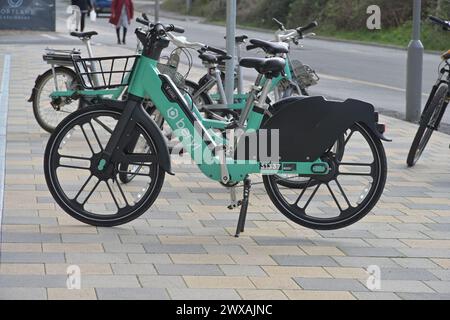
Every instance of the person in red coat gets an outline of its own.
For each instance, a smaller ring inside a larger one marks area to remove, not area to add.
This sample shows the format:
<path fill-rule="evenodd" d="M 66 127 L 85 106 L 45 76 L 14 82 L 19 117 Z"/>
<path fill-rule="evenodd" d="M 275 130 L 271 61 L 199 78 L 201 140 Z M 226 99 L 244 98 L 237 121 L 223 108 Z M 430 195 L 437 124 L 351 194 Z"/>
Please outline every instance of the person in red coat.
<path fill-rule="evenodd" d="M 130 24 L 131 20 L 133 19 L 134 9 L 132 0 L 112 0 L 111 12 L 110 23 L 115 25 L 116 29 L 118 44 L 126 44 L 126 34 Z M 120 28 L 123 27 L 123 37 L 121 43 L 120 34 Z"/>

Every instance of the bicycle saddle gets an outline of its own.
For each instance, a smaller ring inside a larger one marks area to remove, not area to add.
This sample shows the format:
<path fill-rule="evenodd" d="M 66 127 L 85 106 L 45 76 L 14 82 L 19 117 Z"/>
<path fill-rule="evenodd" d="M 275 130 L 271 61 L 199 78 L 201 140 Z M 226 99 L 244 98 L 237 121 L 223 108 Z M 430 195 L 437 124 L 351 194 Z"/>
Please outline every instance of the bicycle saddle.
<path fill-rule="evenodd" d="M 210 63 L 218 63 L 226 60 L 230 60 L 231 58 L 230 56 L 226 55 L 222 56 L 205 53 L 203 53 L 199 55 L 199 57 L 202 61 Z"/>
<path fill-rule="evenodd" d="M 71 32 L 70 35 L 76 37 L 81 38 L 85 38 L 89 39 L 93 36 L 99 34 L 95 31 L 90 31 L 86 32 Z"/>
<path fill-rule="evenodd" d="M 257 48 L 261 48 L 262 49 L 268 54 L 273 55 L 287 53 L 289 52 L 289 48 L 287 44 L 280 42 L 272 42 L 261 40 L 255 39 L 251 39 L 250 41 L 251 45 L 247 46 L 247 50 L 252 50 Z"/>
<path fill-rule="evenodd" d="M 243 58 L 240 62 L 240 66 L 247 68 L 254 68 L 258 73 L 263 74 L 268 78 L 278 77 L 284 70 L 286 63 L 285 59 L 277 57 L 274 58 Z"/>

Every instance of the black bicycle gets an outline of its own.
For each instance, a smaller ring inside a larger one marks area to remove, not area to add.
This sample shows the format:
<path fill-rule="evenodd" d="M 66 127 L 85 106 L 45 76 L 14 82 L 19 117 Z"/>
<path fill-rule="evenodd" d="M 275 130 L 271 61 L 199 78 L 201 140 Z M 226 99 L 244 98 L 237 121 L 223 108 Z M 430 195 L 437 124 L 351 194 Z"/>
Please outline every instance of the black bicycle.
<path fill-rule="evenodd" d="M 450 93 L 449 89 L 450 83 L 450 50 L 442 54 L 442 62 L 439 67 L 439 76 L 437 81 L 433 88 L 426 104 L 419 123 L 420 125 L 412 144 L 407 160 L 407 164 L 409 167 L 413 167 L 421 157 L 434 131 L 438 130 L 447 107 L 450 101 Z M 442 19 L 433 16 L 429 19 L 437 25 L 442 26 L 445 31 L 450 31 L 450 21 L 446 21 Z"/>

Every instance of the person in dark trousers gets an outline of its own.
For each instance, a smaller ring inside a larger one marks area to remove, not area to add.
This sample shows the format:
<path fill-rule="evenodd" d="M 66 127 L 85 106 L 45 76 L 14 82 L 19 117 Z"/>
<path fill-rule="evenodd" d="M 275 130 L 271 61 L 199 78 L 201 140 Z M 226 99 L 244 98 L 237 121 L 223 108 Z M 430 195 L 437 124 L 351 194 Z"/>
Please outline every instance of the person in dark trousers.
<path fill-rule="evenodd" d="M 85 19 L 86 15 L 89 11 L 91 7 L 91 1 L 89 0 L 73 0 L 71 1 L 72 5 L 77 6 L 80 8 L 81 14 L 81 22 L 80 31 L 83 32 L 85 27 Z"/>
<path fill-rule="evenodd" d="M 117 38 L 118 44 L 126 44 L 126 34 L 130 24 L 131 20 L 133 19 L 134 9 L 132 0 L 112 0 L 110 24 L 114 24 L 116 28 Z M 121 26 L 123 29 L 123 33 L 122 42 L 120 36 L 120 30 Z"/>

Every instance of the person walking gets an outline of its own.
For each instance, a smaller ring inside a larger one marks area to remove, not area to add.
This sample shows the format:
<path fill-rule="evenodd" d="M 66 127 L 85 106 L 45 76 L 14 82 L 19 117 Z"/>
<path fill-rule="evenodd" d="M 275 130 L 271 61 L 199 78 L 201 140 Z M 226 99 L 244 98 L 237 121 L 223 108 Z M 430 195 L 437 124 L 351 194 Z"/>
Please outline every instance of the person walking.
<path fill-rule="evenodd" d="M 89 0 L 73 0 L 71 1 L 72 5 L 77 6 L 80 8 L 81 16 L 81 20 L 80 31 L 83 32 L 85 27 L 85 22 L 86 14 L 90 11 L 91 5 L 91 1 Z M 75 30 L 78 31 L 78 30 L 79 29 Z"/>
<path fill-rule="evenodd" d="M 132 0 L 112 0 L 110 23 L 116 26 L 116 31 L 118 44 L 126 44 L 126 38 L 127 30 L 129 27 L 131 20 L 133 19 L 134 9 Z M 120 34 L 120 30 L 121 26 L 123 29 L 123 36 L 121 42 Z"/>

